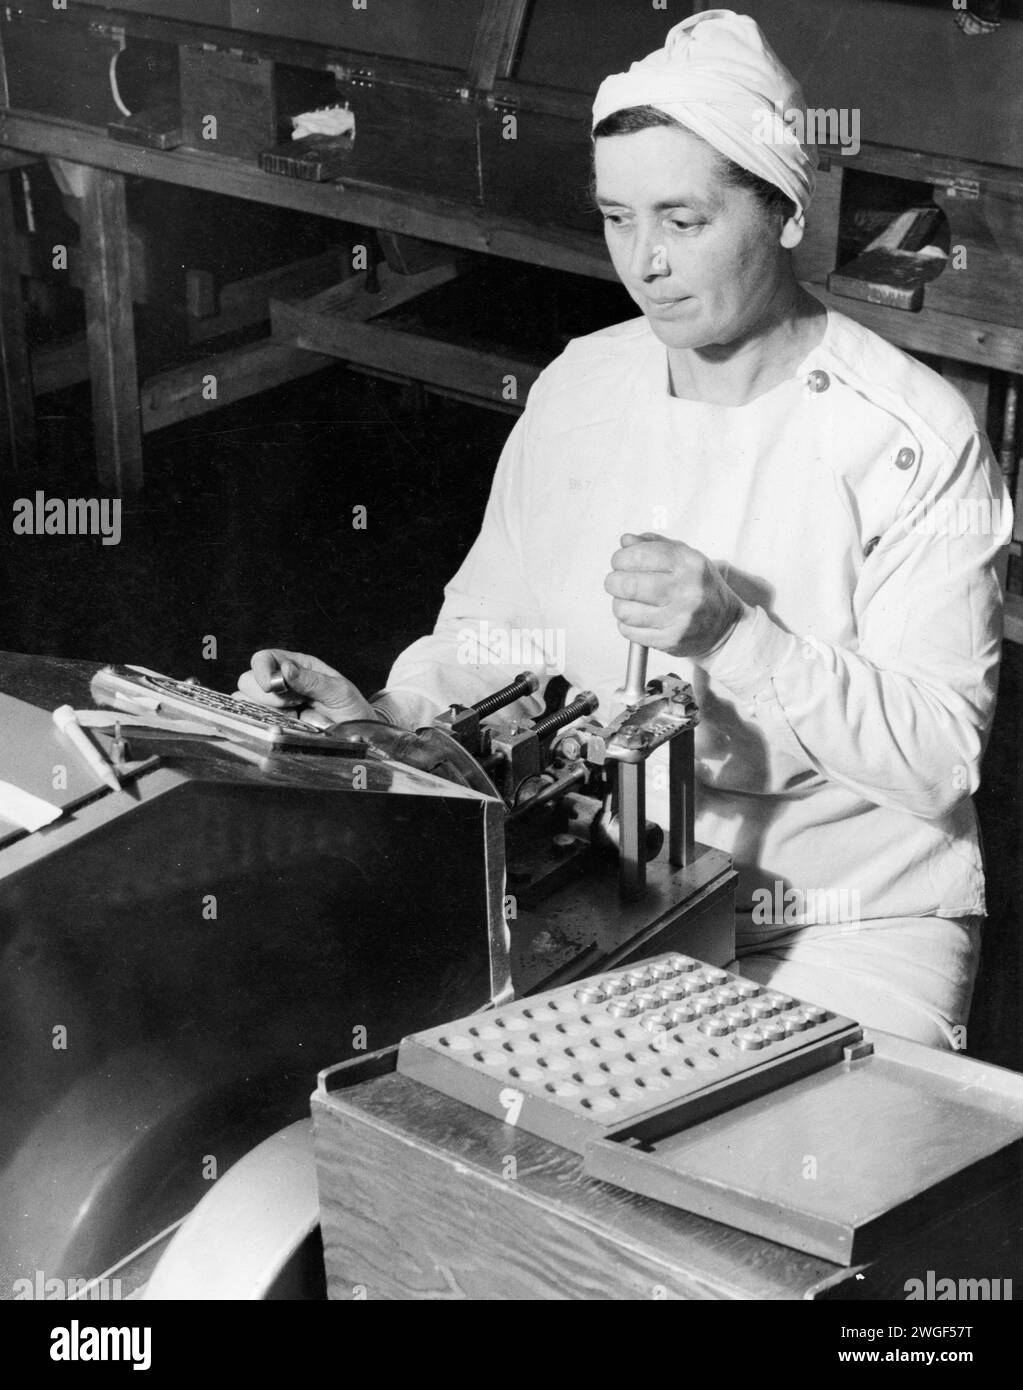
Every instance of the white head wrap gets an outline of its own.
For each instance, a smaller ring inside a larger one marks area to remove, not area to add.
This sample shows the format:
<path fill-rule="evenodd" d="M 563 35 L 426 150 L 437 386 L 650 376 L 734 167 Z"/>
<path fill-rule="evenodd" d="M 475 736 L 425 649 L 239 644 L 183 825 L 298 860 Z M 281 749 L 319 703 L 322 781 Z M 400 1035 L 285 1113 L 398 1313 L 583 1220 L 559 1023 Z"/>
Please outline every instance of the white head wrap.
<path fill-rule="evenodd" d="M 753 18 L 716 8 L 696 15 L 671 28 L 663 48 L 634 63 L 626 72 L 607 77 L 598 90 L 593 109 L 593 127 L 610 114 L 635 106 L 651 106 L 669 115 L 740 166 L 780 188 L 796 205 L 800 224 L 814 192 L 817 151 L 800 142 L 806 127 L 804 97 L 798 84 L 776 56 Z"/>

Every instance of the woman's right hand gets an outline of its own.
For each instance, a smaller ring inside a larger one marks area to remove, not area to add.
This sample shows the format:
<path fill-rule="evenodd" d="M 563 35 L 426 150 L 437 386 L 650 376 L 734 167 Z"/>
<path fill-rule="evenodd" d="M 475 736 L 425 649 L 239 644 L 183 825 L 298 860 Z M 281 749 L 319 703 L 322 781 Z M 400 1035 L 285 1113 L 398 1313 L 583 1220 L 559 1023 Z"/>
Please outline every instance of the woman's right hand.
<path fill-rule="evenodd" d="M 240 696 L 273 708 L 293 708 L 299 705 L 335 723 L 357 720 L 380 720 L 380 715 L 354 685 L 333 668 L 312 656 L 280 649 L 262 649 L 252 656 L 250 669 L 241 676 L 238 683 Z M 287 690 L 280 694 L 273 693 L 274 676 L 282 675 L 287 684 Z"/>

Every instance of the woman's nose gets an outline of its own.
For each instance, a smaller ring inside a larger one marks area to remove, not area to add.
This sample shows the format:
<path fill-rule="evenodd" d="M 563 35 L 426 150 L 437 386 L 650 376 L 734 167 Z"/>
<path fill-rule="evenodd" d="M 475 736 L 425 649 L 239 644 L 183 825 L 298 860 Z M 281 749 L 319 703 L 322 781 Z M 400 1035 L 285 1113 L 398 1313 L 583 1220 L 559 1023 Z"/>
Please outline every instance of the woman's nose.
<path fill-rule="evenodd" d="M 633 272 L 637 278 L 648 279 L 660 277 L 669 273 L 667 247 L 653 236 L 637 240 L 633 266 Z"/>

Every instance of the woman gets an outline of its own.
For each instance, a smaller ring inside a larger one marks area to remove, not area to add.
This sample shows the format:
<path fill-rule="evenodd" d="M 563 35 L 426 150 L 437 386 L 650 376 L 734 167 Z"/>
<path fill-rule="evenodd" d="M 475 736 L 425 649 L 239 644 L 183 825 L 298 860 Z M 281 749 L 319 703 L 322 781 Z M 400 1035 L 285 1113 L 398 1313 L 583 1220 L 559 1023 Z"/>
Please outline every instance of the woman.
<path fill-rule="evenodd" d="M 451 703 L 478 700 L 515 674 L 500 658 L 511 634 L 537 631 L 564 636 L 564 673 L 573 685 L 595 689 L 606 717 L 623 672 L 626 638 L 650 646 L 650 676 L 673 670 L 693 683 L 702 718 L 697 737 L 698 839 L 731 854 L 739 871 L 738 968 L 746 975 L 874 1026 L 939 1047 L 961 1047 L 978 957 L 984 882 L 971 800 L 996 691 L 1001 599 L 994 563 L 1010 527 L 1001 479 L 965 402 L 936 375 L 801 290 L 790 263 L 813 191 L 815 156 L 797 141 L 803 97 L 751 19 L 716 9 L 679 24 L 659 51 L 602 84 L 594 108 L 595 189 L 614 266 L 643 316 L 574 342 L 540 377 L 501 457 L 480 536 L 449 587 L 435 631 L 402 654 L 371 705 L 330 667 L 296 653 L 257 653 L 241 688 L 266 693 L 278 659 L 293 690 L 336 719 L 375 717 L 418 728 Z M 667 777 L 652 774 L 648 812 L 662 819 Z"/>

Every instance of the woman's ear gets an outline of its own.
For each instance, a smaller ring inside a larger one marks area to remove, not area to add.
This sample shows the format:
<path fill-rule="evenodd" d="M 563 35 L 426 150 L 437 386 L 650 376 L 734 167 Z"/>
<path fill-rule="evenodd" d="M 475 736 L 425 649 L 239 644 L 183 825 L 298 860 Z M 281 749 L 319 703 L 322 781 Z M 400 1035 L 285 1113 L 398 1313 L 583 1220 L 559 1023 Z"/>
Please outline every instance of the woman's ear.
<path fill-rule="evenodd" d="M 805 228 L 802 220 L 797 221 L 795 217 L 790 217 L 785 222 L 781 232 L 780 243 L 783 248 L 791 250 L 800 244 L 804 236 Z"/>

